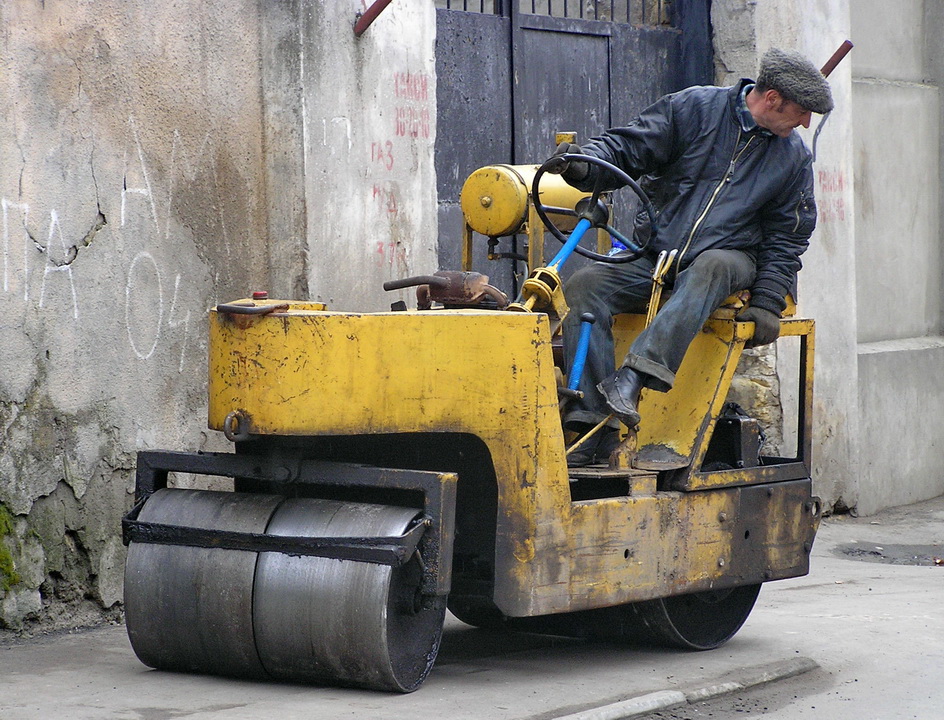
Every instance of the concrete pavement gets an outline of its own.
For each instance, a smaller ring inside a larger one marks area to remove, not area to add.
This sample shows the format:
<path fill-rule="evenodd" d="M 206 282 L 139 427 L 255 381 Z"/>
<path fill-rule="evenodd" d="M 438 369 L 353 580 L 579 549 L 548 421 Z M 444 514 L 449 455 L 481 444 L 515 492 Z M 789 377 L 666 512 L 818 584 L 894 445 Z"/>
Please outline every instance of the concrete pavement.
<path fill-rule="evenodd" d="M 36 720 L 49 718 L 155 720 L 180 717 L 221 720 L 257 718 L 373 718 L 395 720 L 448 717 L 452 720 L 586 718 L 628 717 L 812 670 L 810 685 L 818 693 L 844 701 L 828 717 L 938 718 L 943 707 L 944 619 L 939 607 L 944 594 L 944 566 L 935 566 L 935 558 L 944 558 L 944 498 L 859 519 L 846 516 L 825 519 L 814 547 L 811 576 L 766 585 L 746 626 L 725 647 L 705 653 L 629 648 L 565 639 L 477 630 L 449 617 L 438 662 L 423 687 L 411 695 L 391 695 L 357 690 L 260 683 L 153 671 L 138 663 L 120 625 L 21 640 L 0 636 L 0 716 L 5 720 Z M 862 714 L 864 708 L 877 708 L 884 701 L 893 714 Z"/>

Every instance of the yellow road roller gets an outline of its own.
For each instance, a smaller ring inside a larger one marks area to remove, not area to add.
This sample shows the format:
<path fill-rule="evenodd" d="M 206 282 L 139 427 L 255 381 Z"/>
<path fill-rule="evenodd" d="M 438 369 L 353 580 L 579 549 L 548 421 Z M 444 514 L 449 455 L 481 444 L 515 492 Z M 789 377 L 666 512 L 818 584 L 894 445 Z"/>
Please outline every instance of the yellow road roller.
<path fill-rule="evenodd" d="M 798 346 L 796 453 L 791 458 L 764 455 L 759 423 L 727 400 L 732 377 L 753 325 L 736 318 L 745 294 L 735 296 L 712 316 L 687 353 L 673 389 L 667 393 L 642 393 L 640 427 L 622 429 L 623 442 L 608 464 L 568 469 L 565 455 L 582 441 L 562 430 L 561 411 L 575 391 L 559 358 L 559 326 L 568 306 L 559 267 L 593 227 L 615 231 L 602 193 L 579 194 L 541 166 L 496 166 L 476 171 L 463 192 L 466 244 L 462 269 L 395 281 L 389 287 L 416 286 L 416 308 L 396 302 L 389 313 L 334 312 L 319 303 L 272 299 L 262 294 L 214 307 L 209 314 L 209 426 L 233 442 L 232 453 L 146 451 L 138 453 L 135 505 L 122 522 L 128 551 L 125 579 L 126 624 L 133 650 L 151 668 L 409 692 L 418 689 L 435 662 L 446 609 L 471 625 L 622 641 L 655 641 L 697 650 L 716 648 L 736 633 L 754 605 L 761 583 L 806 574 L 821 507 L 810 491 L 813 321 L 784 316 L 780 333 Z M 526 235 L 529 273 L 517 298 L 508 298 L 471 267 L 471 244 L 476 236 Z M 181 473 L 232 479 L 231 490 L 181 490 L 169 478 Z M 618 358 L 646 323 L 645 315 L 615 318 Z M 542 259 L 545 228 L 565 243 L 549 265 Z"/>

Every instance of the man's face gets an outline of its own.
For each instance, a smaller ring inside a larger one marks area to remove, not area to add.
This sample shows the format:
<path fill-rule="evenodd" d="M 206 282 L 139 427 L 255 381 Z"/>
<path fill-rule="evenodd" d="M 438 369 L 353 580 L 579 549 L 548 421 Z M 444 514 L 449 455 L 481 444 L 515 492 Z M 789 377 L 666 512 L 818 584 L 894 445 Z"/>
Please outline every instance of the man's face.
<path fill-rule="evenodd" d="M 776 90 L 768 90 L 763 97 L 764 101 L 759 110 L 755 115 L 755 121 L 762 127 L 780 137 L 788 137 L 796 127 L 802 126 L 807 129 L 810 125 L 812 113 L 794 102 L 784 99 Z"/>

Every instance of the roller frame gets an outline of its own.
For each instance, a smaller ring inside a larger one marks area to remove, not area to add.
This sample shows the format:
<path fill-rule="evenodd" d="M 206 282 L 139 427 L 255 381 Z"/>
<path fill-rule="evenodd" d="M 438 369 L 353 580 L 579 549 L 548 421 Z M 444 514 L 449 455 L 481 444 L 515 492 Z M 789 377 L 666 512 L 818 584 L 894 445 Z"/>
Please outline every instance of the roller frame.
<path fill-rule="evenodd" d="M 300 460 L 292 471 L 281 461 L 249 454 L 180 452 L 174 451 L 140 451 L 137 457 L 135 505 L 122 521 L 124 543 L 136 542 L 222 548 L 335 558 L 400 567 L 418 551 L 423 565 L 421 592 L 428 596 L 446 596 L 450 589 L 453 539 L 455 530 L 456 474 L 309 460 Z M 289 484 L 382 488 L 423 492 L 423 518 L 402 536 L 355 538 L 276 537 L 258 534 L 199 529 L 137 521 L 137 516 L 149 496 L 157 490 L 166 487 L 171 472 L 228 477 Z"/>

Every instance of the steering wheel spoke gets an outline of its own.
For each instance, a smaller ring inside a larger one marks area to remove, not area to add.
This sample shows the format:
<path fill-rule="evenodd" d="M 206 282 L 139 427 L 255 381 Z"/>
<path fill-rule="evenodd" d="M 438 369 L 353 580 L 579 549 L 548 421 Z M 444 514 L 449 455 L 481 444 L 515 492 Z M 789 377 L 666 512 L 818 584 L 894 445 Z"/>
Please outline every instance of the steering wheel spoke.
<path fill-rule="evenodd" d="M 564 208 L 552 206 L 543 206 L 545 210 L 548 214 L 562 215 L 566 216 L 575 217 L 577 216 L 577 212 L 573 209 Z"/>
<path fill-rule="evenodd" d="M 593 207 L 599 202 L 603 189 L 603 179 L 604 175 L 602 173 L 598 173 L 591 193 L 590 203 Z"/>
<path fill-rule="evenodd" d="M 620 254 L 613 256 L 608 256 L 613 263 L 625 262 L 629 262 L 638 258 L 645 250 L 645 248 L 640 248 L 638 244 L 632 239 L 627 237 L 615 228 L 609 224 L 603 227 L 609 234 L 623 245 L 627 249 L 625 255 L 621 250 Z"/>

